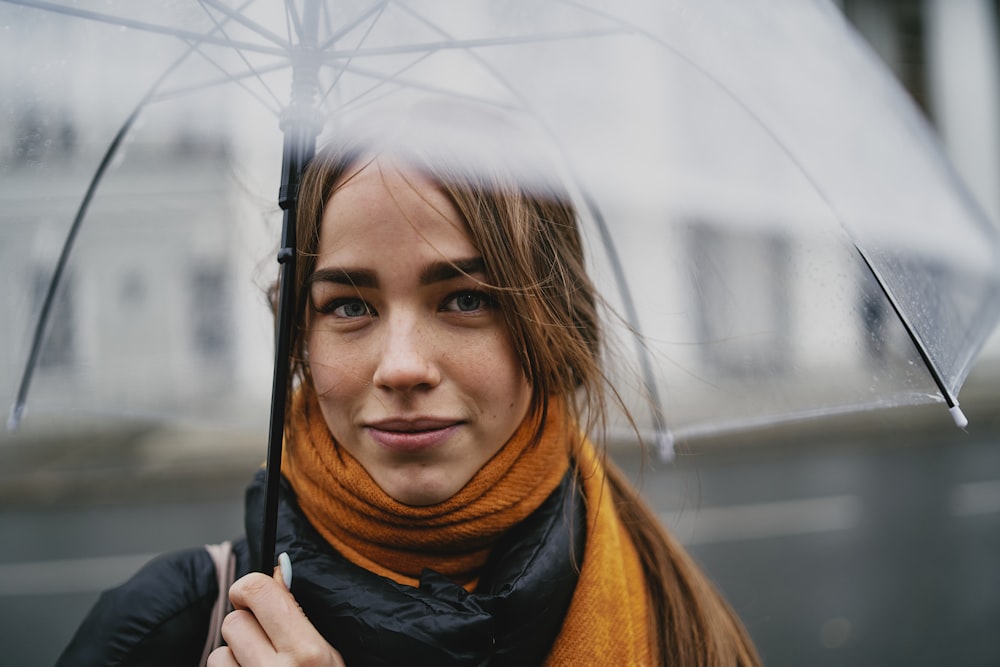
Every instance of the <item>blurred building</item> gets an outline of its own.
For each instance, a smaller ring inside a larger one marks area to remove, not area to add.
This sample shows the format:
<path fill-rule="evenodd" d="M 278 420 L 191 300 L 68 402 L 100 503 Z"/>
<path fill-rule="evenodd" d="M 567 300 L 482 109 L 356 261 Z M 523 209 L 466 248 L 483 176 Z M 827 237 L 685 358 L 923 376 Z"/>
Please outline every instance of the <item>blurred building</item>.
<path fill-rule="evenodd" d="M 85 218 L 57 292 L 31 391 L 40 408 L 120 409 L 123 414 L 168 413 L 221 394 L 236 375 L 232 255 L 235 215 L 221 194 L 233 187 L 226 145 L 216 137 L 168 137 L 169 151 L 135 142 L 106 177 Z M 24 119 L 36 125 L 28 134 L 16 123 L 17 141 L 2 144 L 12 159 L 5 160 L 0 189 L 4 204 L 0 219 L 0 263 L 3 267 L 3 311 L 0 338 L 7 341 L 0 368 L 8 392 L 23 371 L 33 330 L 83 191 L 70 198 L 47 187 L 52 181 L 70 180 L 84 186 L 99 157 L 91 146 L 77 143 L 78 121 L 70 113 L 50 122 L 46 115 L 23 111 Z"/>
<path fill-rule="evenodd" d="M 1000 3 L 996 0 L 837 0 L 844 14 L 905 87 L 940 137 L 943 147 L 971 194 L 994 225 L 1000 225 Z M 1000 367 L 1000 334 L 998 330 L 987 343 L 980 362 L 989 392 L 996 392 L 1000 379 L 988 380 Z"/>
<path fill-rule="evenodd" d="M 275 179 L 263 191 L 247 185 L 244 167 L 252 161 L 233 138 L 245 110 L 201 104 L 185 107 L 183 100 L 145 111 L 99 189 L 62 281 L 32 390 L 32 404 L 47 414 L 61 414 L 67 405 L 102 412 L 115 405 L 130 414 L 216 414 L 249 395 L 258 409 L 269 393 L 270 330 L 262 292 L 274 271 L 258 271 L 276 237 L 272 221 Z M 682 182 L 698 169 L 677 174 L 675 184 L 691 196 L 675 212 L 680 223 L 668 238 L 646 238 L 644 227 L 621 233 L 620 241 L 637 249 L 626 263 L 676 271 L 665 281 L 662 273 L 636 279 L 638 300 L 659 300 L 662 320 L 643 322 L 660 338 L 678 343 L 670 360 L 682 388 L 667 401 L 701 403 L 697 383 L 714 390 L 713 379 L 732 380 L 733 395 L 753 395 L 761 370 L 780 380 L 809 355 L 796 332 L 804 326 L 832 330 L 820 304 L 795 294 L 800 279 L 817 265 L 843 270 L 813 245 L 797 242 L 782 226 L 798 213 L 796 196 L 814 211 L 824 206 L 793 165 L 771 169 L 787 156 L 774 154 L 773 136 L 735 146 L 730 139 L 746 130 L 712 108 L 679 108 L 664 132 L 687 163 L 704 168 L 700 182 Z M 142 91 L 132 72 L 139 61 L 170 62 L 151 37 L 133 59 L 107 58 L 119 33 L 89 23 L 48 25 L 40 13 L 3 6 L 8 26 L 0 51 L 8 64 L 17 62 L 19 53 L 38 53 L 27 67 L 0 67 L 0 85 L 11 94 L 0 100 L 0 202 L 0 368 L 0 397 L 11 401 L 26 359 L 35 322 L 69 227 L 103 152 Z M 896 75 L 940 133 L 945 147 L 980 205 L 994 221 L 1000 220 L 1000 39 L 997 0 L 840 0 L 837 4 Z M 865 365 L 882 360 L 886 307 L 875 295 L 848 282 L 833 297 L 849 301 L 852 365 Z M 726 198 L 711 189 L 731 176 L 743 189 Z M 725 307 L 704 310 L 691 294 Z M 71 51 L 79 62 L 44 56 Z M 117 116 L 102 110 L 120 98 Z M 707 127 L 715 136 L 698 136 L 693 127 Z M 688 340 L 713 341 L 718 344 L 686 345 Z"/>
<path fill-rule="evenodd" d="M 945 148 L 964 180 L 993 222 L 1000 221 L 1000 4 L 995 0 L 838 0 L 845 15 L 889 67 L 914 99 L 940 134 Z"/>
<path fill-rule="evenodd" d="M 60 282 L 31 387 L 29 404 L 34 424 L 108 414 L 137 418 L 210 412 L 240 376 L 241 326 L 234 263 L 242 244 L 237 241 L 241 199 L 247 199 L 234 173 L 230 136 L 220 131 L 215 114 L 190 112 L 181 101 L 169 115 L 154 107 L 143 110 L 111 161 L 87 209 Z M 0 50 L 6 62 L 22 64 L 0 68 L 0 84 L 5 92 L 0 107 L 7 121 L 0 125 L 0 225 L 0 367 L 0 396 L 10 405 L 26 364 L 36 323 L 73 222 L 106 151 L 149 85 L 128 78 L 137 63 L 164 59 L 155 39 L 131 61 L 113 57 L 115 31 L 85 22 L 48 21 L 44 14 L 4 5 L 5 37 Z"/>

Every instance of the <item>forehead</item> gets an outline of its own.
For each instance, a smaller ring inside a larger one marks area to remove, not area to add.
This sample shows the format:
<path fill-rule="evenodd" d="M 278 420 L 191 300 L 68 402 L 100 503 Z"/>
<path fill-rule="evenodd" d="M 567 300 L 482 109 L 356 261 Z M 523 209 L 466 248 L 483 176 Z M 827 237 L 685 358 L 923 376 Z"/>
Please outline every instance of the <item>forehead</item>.
<path fill-rule="evenodd" d="M 446 254 L 457 252 L 466 255 L 475 250 L 466 222 L 454 204 L 435 181 L 421 171 L 386 158 L 375 158 L 358 166 L 336 187 L 325 208 L 322 221 L 319 250 L 321 255 L 335 254 L 342 257 L 364 248 L 390 248 L 408 244 L 417 250 L 416 244 L 440 246 L 439 251 Z"/>

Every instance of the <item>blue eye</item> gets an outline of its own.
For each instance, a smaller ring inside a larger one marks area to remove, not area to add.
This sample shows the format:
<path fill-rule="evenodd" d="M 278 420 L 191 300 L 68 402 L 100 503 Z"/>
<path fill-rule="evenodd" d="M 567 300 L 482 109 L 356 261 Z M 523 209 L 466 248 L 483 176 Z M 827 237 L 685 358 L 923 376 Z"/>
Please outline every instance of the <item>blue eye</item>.
<path fill-rule="evenodd" d="M 353 298 L 351 299 L 338 299 L 322 309 L 339 317 L 350 319 L 354 319 L 374 315 L 374 311 L 362 300 Z"/>
<path fill-rule="evenodd" d="M 480 308 L 483 304 L 483 300 L 481 296 L 477 294 L 465 294 L 455 298 L 459 310 L 466 312 L 472 311 Z"/>
<path fill-rule="evenodd" d="M 471 291 L 456 294 L 450 297 L 444 304 L 443 310 L 465 313 L 475 312 L 492 307 L 494 304 L 493 300 L 487 295 L 481 292 Z"/>

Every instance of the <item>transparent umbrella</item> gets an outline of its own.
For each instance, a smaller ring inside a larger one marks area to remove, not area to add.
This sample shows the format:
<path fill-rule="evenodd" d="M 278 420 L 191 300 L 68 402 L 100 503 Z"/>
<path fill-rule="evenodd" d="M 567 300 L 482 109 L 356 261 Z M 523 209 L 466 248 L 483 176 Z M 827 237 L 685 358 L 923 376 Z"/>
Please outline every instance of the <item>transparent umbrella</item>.
<path fill-rule="evenodd" d="M 278 208 L 292 215 L 296 178 L 318 139 L 336 138 L 361 119 L 377 126 L 386 108 L 477 106 L 517 120 L 521 141 L 497 142 L 496 128 L 444 113 L 406 139 L 432 143 L 434 128 L 463 132 L 463 145 L 497 148 L 506 161 L 548 156 L 579 201 L 593 272 L 610 307 L 616 387 L 666 452 L 674 439 L 873 407 L 942 401 L 962 423 L 958 392 L 1000 313 L 1000 244 L 996 227 L 966 194 L 913 106 L 827 2 L 623 1 L 611 9 L 586 1 L 241 2 L 50 2 L 21 0 L 0 2 L 6 57 L 0 74 L 6 118 L 0 197 L 3 201 L 4 373 L 16 423 L 26 402 L 35 414 L 143 415 L 156 419 L 237 417 L 272 389 L 271 457 L 280 446 L 285 362 L 279 325 L 275 355 L 261 295 L 244 292 L 262 243 L 291 248 L 295 240 L 277 230 Z M 277 275 L 261 268 L 259 284 Z"/>

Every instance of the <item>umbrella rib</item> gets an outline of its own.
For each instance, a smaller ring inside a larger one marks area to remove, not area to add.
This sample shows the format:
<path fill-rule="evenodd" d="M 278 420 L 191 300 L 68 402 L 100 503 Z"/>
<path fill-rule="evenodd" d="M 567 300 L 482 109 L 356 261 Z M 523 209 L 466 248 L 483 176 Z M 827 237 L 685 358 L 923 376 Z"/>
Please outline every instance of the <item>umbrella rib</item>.
<path fill-rule="evenodd" d="M 331 31 L 331 34 L 319 49 L 324 52 L 337 41 L 350 32 L 374 14 L 381 14 L 385 9 L 388 4 L 388 0 L 384 0 L 373 5 L 368 9 L 353 20 L 345 24 L 336 32 Z"/>
<path fill-rule="evenodd" d="M 383 2 L 379 8 L 373 11 L 366 12 L 362 18 L 354 22 L 351 29 L 374 14 L 374 16 L 367 29 L 359 41 L 358 46 L 364 43 L 371 33 L 385 9 L 386 3 Z M 332 92 L 353 60 L 353 56 L 339 68 L 333 80 L 321 98 L 318 104 L 322 105 Z M 398 72 L 397 74 L 408 69 L 425 58 L 427 54 Z M 366 95 L 379 86 L 376 86 L 365 93 L 361 93 L 358 97 Z M 326 43 L 333 44 L 336 38 L 333 37 Z"/>
<path fill-rule="evenodd" d="M 330 51 L 323 54 L 324 60 L 329 61 L 351 57 L 361 57 L 391 55 L 401 55 L 413 53 L 477 49 L 481 48 L 509 46 L 539 42 L 565 41 L 589 39 L 599 37 L 626 34 L 623 30 L 610 28 L 566 33 L 542 33 L 510 37 L 492 38 L 479 38 L 463 40 L 418 43 L 402 46 L 377 47 L 365 50 L 339 51 Z"/>
<path fill-rule="evenodd" d="M 957 398 L 948 387 L 936 364 L 931 357 L 928 349 L 922 338 L 903 311 L 901 306 L 879 271 L 875 266 L 867 252 L 856 242 L 851 241 L 892 308 L 898 320 L 902 325 L 912 343 L 916 349 L 958 425 L 963 428 L 967 423 L 964 416 L 961 412 Z"/>
<path fill-rule="evenodd" d="M 293 0 L 285 0 L 285 12 L 286 18 L 285 27 L 287 35 L 287 42 L 292 43 L 292 34 L 301 34 L 302 30 L 302 24 Z"/>
<path fill-rule="evenodd" d="M 393 83 L 411 89 L 446 95 L 450 97 L 500 106 L 496 101 L 465 95 L 460 95 L 445 89 L 400 78 L 401 74 L 412 68 L 434 53 L 428 50 L 415 60 L 407 64 L 389 76 L 360 67 L 352 66 L 353 57 L 349 58 L 339 69 L 338 75 L 325 94 L 323 100 L 327 99 L 345 70 L 377 80 L 375 84 L 339 107 L 341 113 L 363 99 L 366 103 L 372 101 L 369 97 L 372 93 L 388 83 Z M 413 11 L 405 5 L 399 5 L 403 10 L 409 13 L 446 39 L 450 39 L 450 34 Z M 368 11 L 351 26 L 352 29 L 373 14 L 383 12 L 388 3 L 386 0 Z M 480 61 L 483 66 L 489 69 L 489 65 L 482 62 L 475 53 L 471 53 L 472 57 Z M 377 17 L 363 37 L 362 42 L 374 27 Z M 510 90 L 506 82 L 502 83 Z"/>
<path fill-rule="evenodd" d="M 348 108 L 383 85 L 393 83 L 406 88 L 430 93 L 447 95 L 452 98 L 466 100 L 472 102 L 487 104 L 495 107 L 511 109 L 524 109 L 516 105 L 501 102 L 494 99 L 462 93 L 400 77 L 401 73 L 421 61 L 416 61 L 387 78 L 384 74 L 353 65 L 345 68 L 349 72 L 365 77 L 375 79 L 378 83 L 341 106 L 341 110 Z"/>
<path fill-rule="evenodd" d="M 271 88 L 263 79 L 260 72 L 250 63 L 241 49 L 234 47 L 237 54 L 261 86 L 272 99 L 279 109 L 281 105 L 281 100 Z M 192 44 L 202 58 L 215 67 L 226 76 L 230 76 L 228 71 L 219 63 L 199 48 L 197 44 Z M 241 79 L 231 79 L 260 101 L 265 107 L 269 106 L 263 101 L 261 96 L 255 95 Z M 205 9 L 206 13 L 216 26 L 216 30 L 225 35 L 224 27 L 217 18 Z M 254 1 L 248 0 L 240 9 L 244 8 Z M 214 0 L 202 0 L 201 5 L 205 8 L 205 2 L 210 2 Z"/>
<path fill-rule="evenodd" d="M 518 91 L 492 65 L 473 50 L 469 48 L 469 57 L 476 61 L 484 69 L 508 92 L 519 102 L 521 109 L 531 109 L 530 105 Z M 419 14 L 406 5 L 401 3 L 400 8 L 418 21 L 437 33 L 445 39 L 451 41 L 452 37 L 445 29 Z M 514 105 L 501 105 L 494 100 L 487 100 L 482 98 L 465 95 L 459 96 L 452 92 L 442 89 L 435 89 L 428 86 L 417 86 L 418 89 L 426 89 L 432 92 L 443 92 L 460 99 L 468 99 L 474 101 L 484 101 L 495 106 L 505 106 L 509 108 L 519 108 Z M 546 131 L 552 134 L 546 126 Z M 417 61 L 407 67 L 415 65 Z M 425 59 L 430 53 L 424 55 Z M 365 70 L 357 70 L 361 73 Z"/>
<path fill-rule="evenodd" d="M 158 93 L 150 101 L 157 102 L 176 98 L 227 83 L 236 84 L 248 94 L 255 98 L 266 109 L 277 116 L 280 112 L 280 101 L 277 101 L 279 108 L 272 107 L 264 97 L 245 83 L 245 79 L 255 77 L 290 67 L 287 63 L 279 63 L 266 67 L 252 67 L 246 71 L 235 73 L 227 72 L 211 59 L 206 60 L 221 71 L 221 78 L 203 81 L 203 83 L 164 90 Z M 271 89 L 265 86 L 271 96 L 276 97 Z"/>
<path fill-rule="evenodd" d="M 235 10 L 223 4 L 217 0 L 199 0 L 200 4 L 209 6 L 215 9 L 232 20 L 246 27 L 276 45 L 283 48 L 287 48 L 291 45 L 289 41 L 274 33 L 268 30 L 258 23 L 249 19 L 239 10 Z"/>
<path fill-rule="evenodd" d="M 643 377 L 643 383 L 652 403 L 652 414 L 657 450 L 662 460 L 667 461 L 674 459 L 674 438 L 663 413 L 663 404 L 656 382 L 649 351 L 643 341 L 642 329 L 638 314 L 621 259 L 606 221 L 595 201 L 585 192 L 583 196 L 594 219 L 612 269 L 625 313 L 625 319 L 631 330 Z"/>
<path fill-rule="evenodd" d="M 64 6 L 43 0 L 0 0 L 9 4 L 14 4 L 31 8 L 110 24 L 115 26 L 132 28 L 142 31 L 166 35 L 178 38 L 188 42 L 207 43 L 220 46 L 240 48 L 246 50 L 273 55 L 285 55 L 288 50 L 246 42 L 217 38 L 210 35 L 150 23 L 111 15 L 94 11 Z"/>
<path fill-rule="evenodd" d="M 105 153 L 90 183 L 69 230 L 47 290 L 37 322 L 28 359 L 7 424 L 8 432 L 16 431 L 23 416 L 29 389 L 40 354 L 46 328 L 54 301 L 78 233 L 97 188 L 124 138 L 134 124 L 147 100 L 147 95 L 134 109 L 118 131 Z"/>
<path fill-rule="evenodd" d="M 391 90 L 376 98 L 370 97 L 374 92 L 389 84 L 396 84 L 398 87 L 445 95 L 452 97 L 472 101 L 494 103 L 491 101 L 466 95 L 458 95 L 452 91 L 437 87 L 418 83 L 410 80 L 400 78 L 400 74 L 410 69 L 424 60 L 429 54 L 428 53 L 389 76 L 379 73 L 355 67 L 344 67 L 341 71 L 348 71 L 366 77 L 374 79 L 376 83 L 342 104 L 337 110 L 342 113 L 354 106 L 358 106 L 362 101 L 366 104 L 374 102 L 384 97 L 393 94 Z"/>
<path fill-rule="evenodd" d="M 506 90 L 519 102 L 521 109 L 530 109 L 530 105 L 517 91 L 490 63 L 486 61 L 470 47 L 468 51 L 471 58 L 476 61 Z M 453 37 L 446 30 L 413 10 L 405 4 L 399 4 L 401 9 L 445 39 L 451 41 Z M 456 96 L 462 99 L 470 99 L 477 102 L 482 98 L 464 96 Z M 484 100 L 496 106 L 502 106 L 494 100 Z M 448 91 L 441 91 L 449 94 L 456 98 L 455 93 L 448 93 Z M 509 108 L 518 108 L 513 105 L 505 105 Z M 411 67 L 417 63 L 415 62 L 408 67 Z M 430 56 L 429 52 L 424 57 Z"/>
<path fill-rule="evenodd" d="M 90 182 L 71 225 L 46 292 L 33 335 L 31 349 L 21 379 L 17 394 L 7 422 L 7 429 L 11 432 L 16 431 L 24 414 L 28 392 L 39 357 L 52 307 L 79 230 L 85 218 L 94 195 L 122 142 L 147 104 L 154 99 L 154 93 L 197 47 L 191 44 L 188 50 L 174 61 L 149 88 L 123 123 L 109 145 Z"/>
<path fill-rule="evenodd" d="M 476 61 L 506 90 L 515 98 L 519 101 L 521 109 L 530 109 L 530 106 L 524 98 L 489 62 L 485 60 L 473 49 L 469 47 L 468 51 L 471 58 Z M 425 17 L 417 13 L 405 4 L 400 4 L 400 8 L 451 43 L 459 43 L 457 42 L 451 42 L 452 36 L 445 30 Z M 512 105 L 508 105 L 509 108 L 517 108 Z M 492 105 L 498 103 L 491 101 Z M 474 100 L 477 98 L 470 98 Z"/>
<path fill-rule="evenodd" d="M 864 250 L 854 241 L 853 237 L 844 225 L 841 217 L 830 199 L 796 155 L 781 139 L 771 127 L 767 126 L 756 112 L 751 108 L 717 77 L 659 37 L 642 28 L 592 8 L 582 6 L 573 0 L 562 0 L 566 4 L 616 22 L 625 29 L 640 33 L 663 46 L 715 85 L 735 103 L 742 108 L 775 143 L 778 148 L 791 160 L 840 222 L 842 228 L 847 235 L 878 283 L 919 354 L 946 403 L 956 423 L 963 429 L 967 422 L 959 407 L 958 400 L 945 383 L 937 366 L 930 357 L 927 347 L 909 320 L 904 314 L 898 302 Z"/>

